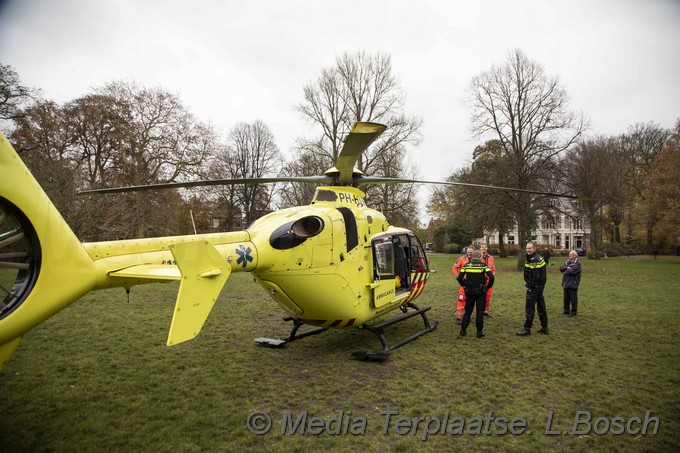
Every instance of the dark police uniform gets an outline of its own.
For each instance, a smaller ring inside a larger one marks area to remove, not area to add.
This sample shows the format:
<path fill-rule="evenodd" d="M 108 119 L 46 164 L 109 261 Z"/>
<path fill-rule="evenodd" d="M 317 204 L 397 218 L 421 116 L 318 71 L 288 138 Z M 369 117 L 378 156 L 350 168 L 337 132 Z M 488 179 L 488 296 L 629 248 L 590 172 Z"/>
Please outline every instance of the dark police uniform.
<path fill-rule="evenodd" d="M 538 314 L 542 327 L 538 332 L 548 334 L 548 317 L 543 293 L 547 278 L 547 270 L 546 263 L 536 250 L 533 254 L 526 256 L 526 261 L 524 269 L 524 277 L 526 289 L 526 318 L 523 331 L 516 333 L 521 336 L 530 335 L 530 331 L 533 323 L 536 306 L 538 309 Z"/>
<path fill-rule="evenodd" d="M 477 259 L 473 258 L 470 262 L 464 265 L 461 269 L 457 277 L 458 282 L 465 290 L 465 312 L 462 320 L 460 336 L 465 336 L 467 327 L 470 323 L 471 315 L 474 307 L 476 309 L 476 318 L 477 338 L 484 336 L 483 329 L 483 317 L 486 301 L 486 291 L 493 286 L 494 280 L 494 276 L 489 267 Z"/>

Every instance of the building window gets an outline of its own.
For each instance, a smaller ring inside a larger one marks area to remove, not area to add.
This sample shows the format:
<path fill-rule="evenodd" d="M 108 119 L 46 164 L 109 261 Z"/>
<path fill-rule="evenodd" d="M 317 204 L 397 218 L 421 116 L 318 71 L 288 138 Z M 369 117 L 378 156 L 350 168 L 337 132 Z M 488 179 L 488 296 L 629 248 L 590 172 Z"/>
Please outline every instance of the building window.
<path fill-rule="evenodd" d="M 582 236 L 576 236 L 575 238 L 576 248 L 581 249 L 583 248 L 583 240 Z"/>

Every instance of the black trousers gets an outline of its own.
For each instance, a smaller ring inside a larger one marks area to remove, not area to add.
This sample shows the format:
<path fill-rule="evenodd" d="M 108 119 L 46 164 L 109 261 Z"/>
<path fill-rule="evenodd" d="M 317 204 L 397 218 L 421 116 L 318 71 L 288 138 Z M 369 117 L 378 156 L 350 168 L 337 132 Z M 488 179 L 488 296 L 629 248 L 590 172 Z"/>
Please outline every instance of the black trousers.
<path fill-rule="evenodd" d="M 577 289 L 563 288 L 564 302 L 564 312 L 568 312 L 574 315 L 577 315 L 578 301 Z"/>
<path fill-rule="evenodd" d="M 526 306 L 525 308 L 526 318 L 524 327 L 528 330 L 532 328 L 535 312 L 537 306 L 539 319 L 542 327 L 547 328 L 548 326 L 548 319 L 545 301 L 543 294 L 543 288 L 535 288 L 533 289 L 527 289 L 526 296 Z"/>
<path fill-rule="evenodd" d="M 476 309 L 476 325 L 477 331 L 482 331 L 483 327 L 483 314 L 485 310 L 486 302 L 486 293 L 476 293 L 466 292 L 466 297 L 465 310 L 462 321 L 461 326 L 465 328 L 470 324 L 471 316 L 473 309 Z"/>

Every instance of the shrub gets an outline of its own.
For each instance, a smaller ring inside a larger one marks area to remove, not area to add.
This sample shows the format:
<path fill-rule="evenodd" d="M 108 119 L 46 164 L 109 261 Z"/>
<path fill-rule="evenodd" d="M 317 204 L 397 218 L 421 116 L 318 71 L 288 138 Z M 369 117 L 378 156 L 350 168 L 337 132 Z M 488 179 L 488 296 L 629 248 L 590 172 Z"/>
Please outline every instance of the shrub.
<path fill-rule="evenodd" d="M 606 253 L 609 257 L 620 256 L 634 255 L 639 253 L 640 251 L 629 245 L 618 243 L 612 243 L 608 242 L 603 244 L 600 250 L 603 254 Z"/>
<path fill-rule="evenodd" d="M 457 244 L 453 243 L 449 243 L 444 246 L 444 253 L 451 254 L 456 254 L 460 252 L 460 246 Z"/>

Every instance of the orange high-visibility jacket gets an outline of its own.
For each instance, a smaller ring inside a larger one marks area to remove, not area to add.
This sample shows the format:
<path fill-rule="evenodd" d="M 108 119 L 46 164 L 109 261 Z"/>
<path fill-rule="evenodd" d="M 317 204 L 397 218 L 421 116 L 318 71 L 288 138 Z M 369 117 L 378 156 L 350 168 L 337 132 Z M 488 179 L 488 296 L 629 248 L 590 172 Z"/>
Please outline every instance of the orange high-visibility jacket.
<path fill-rule="evenodd" d="M 496 270 L 494 257 L 488 253 L 486 255 L 481 258 L 481 262 L 485 264 L 486 266 L 490 268 L 491 272 L 495 275 Z"/>
<path fill-rule="evenodd" d="M 458 259 L 455 263 L 452 268 L 452 272 L 455 278 L 456 277 L 457 277 L 460 271 L 464 265 L 470 262 L 470 259 L 466 256 L 468 255 L 464 255 Z"/>

